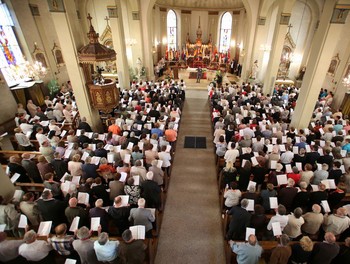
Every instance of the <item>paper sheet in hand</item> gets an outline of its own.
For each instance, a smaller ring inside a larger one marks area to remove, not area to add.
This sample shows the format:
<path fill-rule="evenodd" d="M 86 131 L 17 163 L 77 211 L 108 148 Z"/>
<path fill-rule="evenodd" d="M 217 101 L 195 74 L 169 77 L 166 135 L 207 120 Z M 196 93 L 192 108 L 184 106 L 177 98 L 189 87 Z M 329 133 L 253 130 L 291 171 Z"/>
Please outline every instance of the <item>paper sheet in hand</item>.
<path fill-rule="evenodd" d="M 251 156 L 251 161 L 253 166 L 257 166 L 259 164 L 255 156 L 253 156 L 252 158 Z"/>
<path fill-rule="evenodd" d="M 138 175 L 134 175 L 136 176 L 133 176 L 134 181 L 134 185 L 136 186 L 140 185 L 140 176 Z"/>
<path fill-rule="evenodd" d="M 282 235 L 281 227 L 279 222 L 274 222 L 273 224 L 272 222 L 272 227 L 273 235 L 276 236 Z"/>
<path fill-rule="evenodd" d="M 293 146 L 293 152 L 294 154 L 298 154 L 299 152 L 298 153 L 298 149 L 299 151 L 298 146 Z"/>
<path fill-rule="evenodd" d="M 293 173 L 292 168 L 290 164 L 286 164 L 288 165 L 285 165 L 286 171 L 288 173 L 292 173 L 292 171 Z"/>
<path fill-rule="evenodd" d="M 314 192 L 319 191 L 319 189 L 318 185 L 311 185 L 312 189 Z"/>
<path fill-rule="evenodd" d="M 130 162 L 131 155 L 129 154 L 125 154 L 124 161 L 126 164 L 129 164 Z"/>
<path fill-rule="evenodd" d="M 91 159 L 91 163 L 97 165 L 99 164 L 101 157 L 95 156 L 94 155 Z"/>
<path fill-rule="evenodd" d="M 84 152 L 81 158 L 81 160 L 85 162 L 86 158 L 90 155 L 89 154 L 88 152 Z"/>
<path fill-rule="evenodd" d="M 278 184 L 279 185 L 283 185 L 287 184 L 287 178 L 286 174 L 282 174 L 280 175 L 276 175 L 277 180 Z"/>
<path fill-rule="evenodd" d="M 167 145 L 165 152 L 170 153 L 171 147 L 171 145 Z"/>
<path fill-rule="evenodd" d="M 37 234 L 40 236 L 46 236 L 50 234 L 51 227 L 52 225 L 52 221 L 45 221 L 40 223 L 39 228 Z"/>
<path fill-rule="evenodd" d="M 66 130 L 62 130 L 60 135 L 62 139 L 66 134 L 68 132 Z"/>
<path fill-rule="evenodd" d="M 127 149 L 131 151 L 132 151 L 134 144 L 133 142 L 129 142 L 127 146 Z"/>
<path fill-rule="evenodd" d="M 281 144 L 280 146 L 279 144 L 279 148 L 281 152 L 285 152 L 286 150 L 285 145 Z"/>
<path fill-rule="evenodd" d="M 19 225 L 18 223 L 18 228 L 26 228 L 27 224 L 28 226 L 28 221 L 26 216 L 23 214 L 20 215 Z"/>
<path fill-rule="evenodd" d="M 246 209 L 248 211 L 254 211 L 254 202 L 255 204 L 254 200 L 250 199 L 248 199 L 248 205 Z"/>
<path fill-rule="evenodd" d="M 277 161 L 275 160 L 271 160 L 270 169 L 276 169 Z"/>
<path fill-rule="evenodd" d="M 24 196 L 24 191 L 20 190 L 15 190 L 13 197 L 13 198 L 15 201 L 20 202 L 22 198 L 23 194 Z"/>
<path fill-rule="evenodd" d="M 251 228 L 247 227 L 246 230 L 246 234 L 245 239 L 247 242 L 250 235 L 255 235 L 255 228 Z"/>
<path fill-rule="evenodd" d="M 120 197 L 122 201 L 121 202 L 121 206 L 127 206 L 129 202 L 129 195 L 119 195 L 119 197 Z"/>
<path fill-rule="evenodd" d="M 69 159 L 70 155 L 71 155 L 72 149 L 67 149 L 65 152 L 64 157 L 65 159 Z"/>
<path fill-rule="evenodd" d="M 3 232 L 5 230 L 6 226 L 6 224 L 0 224 L 0 232 Z"/>
<path fill-rule="evenodd" d="M 72 183 L 76 185 L 79 185 L 81 176 L 73 176 L 72 179 Z"/>
<path fill-rule="evenodd" d="M 296 162 L 295 165 L 298 169 L 300 171 L 302 171 L 302 163 L 300 162 Z"/>
<path fill-rule="evenodd" d="M 331 211 L 327 200 L 322 200 L 321 202 L 321 206 L 322 206 L 326 214 L 327 213 L 331 212 Z"/>
<path fill-rule="evenodd" d="M 120 172 L 121 176 L 119 181 L 121 182 L 125 182 L 127 177 L 127 173 L 125 172 L 121 172 L 121 174 Z"/>
<path fill-rule="evenodd" d="M 270 207 L 272 209 L 278 208 L 278 202 L 277 197 L 269 197 Z"/>
<path fill-rule="evenodd" d="M 247 192 L 251 186 L 256 187 L 256 182 L 252 181 L 249 181 L 249 183 L 247 187 Z"/>
<path fill-rule="evenodd" d="M 132 237 L 135 239 L 145 239 L 145 226 L 141 225 L 136 225 L 138 226 L 132 226 L 129 228 L 132 234 Z"/>
<path fill-rule="evenodd" d="M 64 264 L 76 264 L 77 260 L 73 259 L 71 259 L 67 258 Z"/>
<path fill-rule="evenodd" d="M 97 150 L 96 149 L 96 144 L 88 144 L 88 148 L 92 150 L 93 151 Z"/>
<path fill-rule="evenodd" d="M 88 205 L 89 203 L 89 194 L 84 192 L 79 192 L 78 195 L 78 203 Z"/>
<path fill-rule="evenodd" d="M 69 231 L 74 232 L 78 229 L 80 218 L 81 217 L 78 216 L 74 217 L 74 218 L 70 227 Z"/>
<path fill-rule="evenodd" d="M 10 179 L 12 183 L 15 183 L 21 175 L 19 173 L 15 173 L 11 178 L 12 179 Z"/>
<path fill-rule="evenodd" d="M 91 228 L 89 228 L 93 231 L 98 231 L 98 228 L 100 224 L 100 217 L 92 217 L 91 220 Z"/>
<path fill-rule="evenodd" d="M 107 155 L 107 159 L 108 163 L 113 163 L 114 161 L 114 153 L 108 153 Z"/>
<path fill-rule="evenodd" d="M 162 160 L 158 160 L 157 162 L 157 166 L 158 168 L 162 168 L 163 161 Z"/>
<path fill-rule="evenodd" d="M 138 142 L 139 149 L 142 150 L 143 150 L 144 142 Z"/>

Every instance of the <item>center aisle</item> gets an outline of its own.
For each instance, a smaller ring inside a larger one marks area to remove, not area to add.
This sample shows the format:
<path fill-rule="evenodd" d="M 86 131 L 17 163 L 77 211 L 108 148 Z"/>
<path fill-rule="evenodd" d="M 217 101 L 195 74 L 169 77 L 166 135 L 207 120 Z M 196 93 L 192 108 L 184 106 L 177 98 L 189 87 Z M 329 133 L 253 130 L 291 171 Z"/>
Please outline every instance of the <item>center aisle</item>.
<path fill-rule="evenodd" d="M 158 248 L 155 262 L 156 264 L 173 263 L 225 263 L 223 237 L 221 226 L 221 215 L 219 205 L 219 197 L 217 188 L 215 164 L 215 158 L 212 140 L 212 133 L 209 109 L 209 105 L 206 90 L 186 90 L 186 98 L 181 119 L 181 124 L 176 148 L 175 161 L 173 166 L 160 233 Z M 206 137 L 207 149 L 192 149 L 184 148 L 184 136 L 202 136 Z"/>

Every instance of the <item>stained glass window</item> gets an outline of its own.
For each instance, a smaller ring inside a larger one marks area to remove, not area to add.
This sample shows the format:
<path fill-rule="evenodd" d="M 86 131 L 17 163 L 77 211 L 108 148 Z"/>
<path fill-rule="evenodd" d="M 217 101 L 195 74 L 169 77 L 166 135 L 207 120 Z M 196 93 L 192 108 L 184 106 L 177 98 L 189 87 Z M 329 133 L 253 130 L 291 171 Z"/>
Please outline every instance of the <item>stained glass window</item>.
<path fill-rule="evenodd" d="M 231 33 L 232 27 L 232 15 L 228 12 L 226 12 L 222 17 L 220 27 L 220 37 L 219 52 L 226 53 L 228 50 L 230 46 Z"/>
<path fill-rule="evenodd" d="M 172 49 L 176 50 L 177 44 L 177 20 L 175 12 L 173 10 L 169 10 L 168 14 L 167 15 L 167 34 L 168 50 Z"/>
<path fill-rule="evenodd" d="M 12 28 L 13 24 L 7 8 L 5 4 L 0 4 L 0 17 L 3 19 L 0 19 L 0 67 L 3 75 L 7 83 L 10 87 L 15 85 L 23 81 L 24 77 L 19 66 L 24 63 L 23 55 L 20 48 L 13 30 Z"/>

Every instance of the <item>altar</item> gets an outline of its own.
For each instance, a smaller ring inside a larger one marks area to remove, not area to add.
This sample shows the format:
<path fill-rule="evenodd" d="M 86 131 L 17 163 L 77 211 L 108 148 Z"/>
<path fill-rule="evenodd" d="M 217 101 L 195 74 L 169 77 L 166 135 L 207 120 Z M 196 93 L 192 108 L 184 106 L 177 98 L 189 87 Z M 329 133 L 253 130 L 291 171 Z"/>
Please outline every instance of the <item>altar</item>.
<path fill-rule="evenodd" d="M 210 70 L 220 70 L 225 73 L 229 68 L 230 57 L 229 52 L 223 53 L 219 53 L 217 47 L 213 43 L 211 34 L 209 34 L 208 42 L 204 43 L 202 40 L 202 32 L 200 24 L 200 17 L 198 27 L 196 33 L 197 38 L 196 38 L 195 42 L 191 42 L 189 33 L 187 33 L 186 42 L 182 51 L 171 49 L 167 51 L 165 57 L 168 62 L 170 66 L 177 63 L 180 68 L 188 68 L 186 67 L 195 68 L 206 68 Z"/>

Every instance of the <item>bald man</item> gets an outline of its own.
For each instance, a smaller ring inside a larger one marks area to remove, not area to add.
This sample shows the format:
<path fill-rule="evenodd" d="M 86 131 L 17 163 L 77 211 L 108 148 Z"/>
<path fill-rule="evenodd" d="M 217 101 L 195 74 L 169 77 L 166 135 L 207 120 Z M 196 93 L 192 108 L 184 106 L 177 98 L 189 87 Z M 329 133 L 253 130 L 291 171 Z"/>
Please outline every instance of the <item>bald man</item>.
<path fill-rule="evenodd" d="M 318 263 L 326 264 L 330 264 L 335 257 L 336 257 L 339 252 L 339 246 L 340 245 L 336 244 L 336 239 L 333 233 L 329 232 L 326 232 L 324 238 L 325 239 L 323 242 L 319 242 L 315 244 L 313 250 L 310 263 L 313 264 L 320 264 Z"/>
<path fill-rule="evenodd" d="M 88 214 L 88 210 L 85 209 L 79 206 L 78 207 L 78 203 L 77 198 L 73 197 L 74 198 L 70 198 L 69 202 L 69 206 L 65 209 L 65 215 L 68 221 L 69 225 L 70 225 L 75 217 L 78 216 L 80 217 L 79 226 L 79 228 L 83 226 L 88 226 L 88 218 L 89 220 Z"/>
<path fill-rule="evenodd" d="M 248 238 L 248 243 L 237 243 L 231 240 L 229 242 L 231 248 L 234 253 L 236 253 L 237 257 L 237 263 L 240 264 L 245 264 L 249 263 L 253 264 L 254 263 L 258 263 L 262 253 L 262 247 L 257 243 L 257 239 L 255 235 L 250 235 Z"/>

